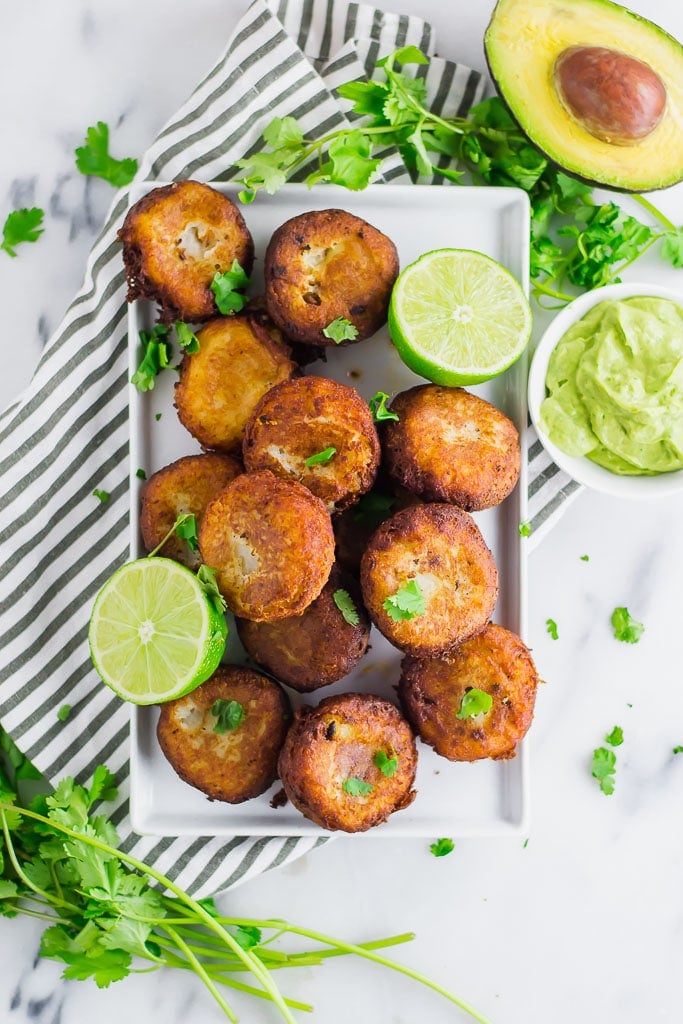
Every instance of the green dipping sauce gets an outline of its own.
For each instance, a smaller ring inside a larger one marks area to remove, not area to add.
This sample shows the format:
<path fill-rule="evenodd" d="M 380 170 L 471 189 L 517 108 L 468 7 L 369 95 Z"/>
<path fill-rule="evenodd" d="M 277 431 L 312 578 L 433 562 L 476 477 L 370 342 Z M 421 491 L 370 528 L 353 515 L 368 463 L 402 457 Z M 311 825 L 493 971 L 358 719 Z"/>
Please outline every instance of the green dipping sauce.
<path fill-rule="evenodd" d="M 540 407 L 541 425 L 556 446 L 571 456 L 584 457 L 620 475 L 650 475 L 683 469 L 683 308 L 671 300 L 647 296 L 600 302 L 564 334 L 550 357 L 546 378 L 548 395 Z"/>

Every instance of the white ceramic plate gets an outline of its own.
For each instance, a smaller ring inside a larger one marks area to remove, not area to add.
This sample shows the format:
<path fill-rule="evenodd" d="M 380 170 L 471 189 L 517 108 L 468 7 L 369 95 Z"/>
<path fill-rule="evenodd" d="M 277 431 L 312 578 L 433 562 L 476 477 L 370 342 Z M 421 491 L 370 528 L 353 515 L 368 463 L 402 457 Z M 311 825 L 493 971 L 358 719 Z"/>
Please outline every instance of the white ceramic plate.
<path fill-rule="evenodd" d="M 366 219 L 393 239 L 403 267 L 425 251 L 441 247 L 475 248 L 502 262 L 528 288 L 529 207 L 526 193 L 513 189 L 380 185 L 356 194 L 330 185 L 313 190 L 292 184 L 273 197 L 261 196 L 243 211 L 254 238 L 257 257 L 252 295 L 262 287 L 262 263 L 267 243 L 276 226 L 306 210 L 339 207 Z M 273 810 L 268 803 L 280 785 L 260 797 L 236 806 L 210 801 L 179 778 L 162 755 L 156 740 L 157 709 L 132 707 L 131 739 L 131 818 L 136 832 L 157 835 L 325 835 L 290 805 Z M 416 801 L 368 834 L 390 836 L 486 835 L 512 833 L 526 829 L 528 799 L 526 744 L 522 744 L 516 757 L 507 762 L 449 763 L 420 742 Z M 174 372 L 161 374 L 153 391 L 143 395 L 130 386 L 131 557 L 144 555 L 138 529 L 140 480 L 134 474 L 141 467 L 148 475 L 183 455 L 199 452 L 198 444 L 179 423 L 173 405 Z M 517 525 L 526 519 L 526 473 L 524 467 L 518 487 L 500 507 L 475 516 L 499 567 L 500 589 L 494 620 L 525 637 L 526 629 L 526 567 Z M 380 389 L 391 394 L 423 381 L 403 366 L 384 329 L 370 340 L 328 353 L 328 363 L 315 363 L 306 370 L 353 384 L 367 399 Z M 400 654 L 373 628 L 370 652 L 346 679 L 305 697 L 310 704 L 332 693 L 360 690 L 392 697 L 399 673 Z M 508 413 L 522 433 L 526 423 L 526 362 L 524 358 L 499 379 L 473 389 Z M 138 330 L 152 326 L 155 311 L 150 303 L 133 303 L 129 313 L 131 374 L 138 359 Z M 226 660 L 245 660 L 233 627 Z M 150 183 L 133 190 L 132 203 L 156 185 Z M 288 690 L 295 706 L 303 701 L 298 694 Z M 234 188 L 218 185 L 225 193 L 234 197 Z"/>
<path fill-rule="evenodd" d="M 619 476 L 586 458 L 570 456 L 557 447 L 546 434 L 540 421 L 540 407 L 547 394 L 545 383 L 550 356 L 563 335 L 594 306 L 602 301 L 647 296 L 669 299 L 683 306 L 683 296 L 671 290 L 654 285 L 629 282 L 611 285 L 585 293 L 567 305 L 553 320 L 544 333 L 534 353 L 529 374 L 528 393 L 529 411 L 533 424 L 544 447 L 555 463 L 577 481 L 595 490 L 622 498 L 648 499 L 667 496 L 683 489 L 683 470 L 651 476 Z"/>

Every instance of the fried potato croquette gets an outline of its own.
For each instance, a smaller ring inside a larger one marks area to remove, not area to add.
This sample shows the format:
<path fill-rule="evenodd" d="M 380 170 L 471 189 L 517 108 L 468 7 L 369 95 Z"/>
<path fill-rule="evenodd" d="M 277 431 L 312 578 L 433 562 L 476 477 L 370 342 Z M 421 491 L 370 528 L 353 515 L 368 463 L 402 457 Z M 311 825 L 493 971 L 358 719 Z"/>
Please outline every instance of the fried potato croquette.
<path fill-rule="evenodd" d="M 183 457 L 153 474 L 142 487 L 141 498 L 140 529 L 146 550 L 150 551 L 157 547 L 173 527 L 179 515 L 194 514 L 198 526 L 208 503 L 238 475 L 243 472 L 243 466 L 236 458 L 215 453 Z M 173 533 L 158 552 L 161 556 L 171 558 L 195 570 L 199 568 L 201 561 L 198 551 L 191 547 L 188 541 Z"/>
<path fill-rule="evenodd" d="M 198 332 L 199 351 L 184 356 L 174 398 L 179 419 L 185 428 L 207 449 L 239 453 L 246 425 L 260 399 L 274 386 L 290 378 L 297 368 L 291 357 L 291 351 L 264 311 L 250 309 L 238 315 L 214 319 Z"/>
<path fill-rule="evenodd" d="M 333 567 L 330 577 L 320 594 L 300 616 L 290 617 L 271 622 L 255 622 L 244 619 L 236 619 L 238 635 L 247 652 L 254 661 L 277 678 L 299 692 L 309 692 L 337 681 L 349 673 L 367 651 L 370 633 L 370 620 L 362 604 L 360 590 L 356 582 L 337 567 Z M 341 602 L 350 603 L 351 619 L 355 611 L 356 625 L 346 620 L 335 600 L 335 593 Z"/>
<path fill-rule="evenodd" d="M 444 652 L 481 630 L 491 617 L 498 591 L 498 576 L 493 557 L 472 517 L 453 505 L 434 503 L 414 506 L 401 510 L 383 523 L 373 535 L 361 561 L 361 583 L 364 603 L 374 623 L 388 640 L 401 650 L 417 657 L 430 657 Z"/>
<path fill-rule="evenodd" d="M 320 593 L 329 576 L 334 560 L 334 538 L 330 517 L 323 503 L 306 488 L 296 482 L 281 480 L 268 471 L 240 475 L 207 506 L 199 530 L 199 544 L 203 563 L 217 570 L 217 585 L 234 615 L 258 621 L 268 621 L 301 614 Z"/>
<path fill-rule="evenodd" d="M 417 764 L 417 752 L 411 729 L 397 708 L 387 700 L 368 694 L 349 693 L 325 698 L 316 708 L 304 707 L 297 711 L 281 752 L 278 764 L 279 774 L 286 793 L 293 805 L 308 818 L 325 829 L 349 832 L 362 832 L 385 821 L 394 812 L 410 805 L 416 795 L 413 787 Z"/>
<path fill-rule="evenodd" d="M 450 501 L 469 512 L 486 509 L 500 503 L 513 489 L 520 474 L 520 449 L 517 429 L 507 416 L 488 402 L 463 389 L 427 384 L 417 386 L 396 395 L 389 408 L 399 416 L 398 421 L 388 420 L 383 424 L 382 443 L 386 467 L 393 478 L 426 501 Z"/>
<path fill-rule="evenodd" d="M 248 471 L 269 470 L 279 476 L 300 482 L 325 502 L 329 512 L 337 512 L 352 504 L 371 487 L 375 479 L 380 458 L 380 445 L 369 406 L 353 388 L 323 377 L 307 376 L 287 381 L 273 388 L 259 402 L 246 428 L 242 455 Z M 330 455 L 323 461 L 307 466 L 307 461 L 323 453 Z"/>
<path fill-rule="evenodd" d="M 162 324 L 177 320 L 200 322 L 216 314 L 217 310 L 210 286 L 216 273 L 225 273 L 236 259 L 248 276 L 252 270 L 254 250 L 252 237 L 238 208 L 231 200 L 209 186 L 195 181 L 182 181 L 153 190 L 131 207 L 117 236 L 123 244 L 123 257 L 128 286 L 127 300 L 148 299 L 158 302 Z"/>
<path fill-rule="evenodd" d="M 266 791 L 277 778 L 277 760 L 285 738 L 291 715 L 289 699 L 278 684 L 255 671 L 239 666 L 220 666 L 209 680 L 185 696 L 161 705 L 157 735 L 162 751 L 177 773 L 185 782 L 205 793 L 210 799 L 236 804 L 257 796 Z"/>
<path fill-rule="evenodd" d="M 489 624 L 481 632 L 446 655 L 430 659 L 403 658 L 399 696 L 407 717 L 422 739 L 443 756 L 454 761 L 473 761 L 483 758 L 506 759 L 514 756 L 516 747 L 529 729 L 533 716 L 538 677 L 530 652 L 517 635 L 497 625 Z M 491 710 L 461 719 L 464 696 L 473 689 L 481 690 L 492 698 Z"/>
<path fill-rule="evenodd" d="M 347 320 L 359 331 L 355 341 L 360 341 L 375 333 L 386 320 L 390 294 L 399 270 L 398 255 L 393 242 L 372 225 L 343 210 L 330 209 L 305 213 L 288 220 L 276 230 L 268 246 L 265 261 L 266 300 L 269 314 L 288 338 L 310 345 L 333 346 L 337 343 L 324 335 L 323 330 L 339 317 Z"/>

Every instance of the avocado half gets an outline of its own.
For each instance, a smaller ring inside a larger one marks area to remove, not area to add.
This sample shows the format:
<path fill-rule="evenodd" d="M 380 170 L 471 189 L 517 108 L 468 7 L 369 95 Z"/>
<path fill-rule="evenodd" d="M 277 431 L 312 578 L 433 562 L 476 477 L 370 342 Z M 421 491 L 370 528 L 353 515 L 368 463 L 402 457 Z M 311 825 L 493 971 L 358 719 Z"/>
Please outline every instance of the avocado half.
<path fill-rule="evenodd" d="M 648 191 L 666 187 L 683 180 L 683 47 L 676 39 L 651 22 L 608 0 L 498 0 L 485 35 L 485 50 L 492 78 L 512 115 L 535 146 L 563 170 L 591 184 L 602 184 L 621 191 Z"/>

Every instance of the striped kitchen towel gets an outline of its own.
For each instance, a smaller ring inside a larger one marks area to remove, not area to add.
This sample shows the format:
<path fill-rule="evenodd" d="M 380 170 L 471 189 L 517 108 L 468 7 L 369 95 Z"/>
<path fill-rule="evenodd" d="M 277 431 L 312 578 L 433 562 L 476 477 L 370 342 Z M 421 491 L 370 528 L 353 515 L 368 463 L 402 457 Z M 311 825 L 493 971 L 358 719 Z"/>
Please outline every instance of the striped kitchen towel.
<path fill-rule="evenodd" d="M 128 555 L 128 399 L 125 283 L 120 248 L 115 237 L 128 203 L 127 189 L 117 194 L 87 263 L 85 282 L 44 351 L 29 390 L 0 417 L 0 565 L 0 720 L 19 746 L 51 781 L 67 773 L 86 779 L 101 761 L 117 774 L 121 794 L 113 814 L 125 851 L 146 860 L 196 895 L 212 894 L 303 854 L 325 840 L 305 838 L 152 838 L 132 834 L 127 813 L 128 773 L 128 709 L 98 680 L 88 657 L 87 626 L 94 594 Z M 224 54 L 153 143 L 140 163 L 138 179 L 230 179 L 235 161 L 259 147 L 260 132 L 273 116 L 295 115 L 309 135 L 321 134 L 349 123 L 333 91 L 340 82 L 370 74 L 378 57 L 409 43 L 433 55 L 435 43 L 431 27 L 417 17 L 390 14 L 343 0 L 255 0 L 244 14 Z M 484 83 L 478 72 L 435 58 L 425 73 L 431 102 L 444 114 L 462 114 L 483 96 Z M 530 454 L 533 526 L 548 525 L 571 493 L 571 484 L 531 441 Z M 384 180 L 399 180 L 407 175 L 395 153 L 384 166 Z M 111 495 L 105 506 L 93 502 L 92 491 L 105 486 Z M 73 707 L 67 722 L 59 722 L 55 714 L 65 702 Z"/>

